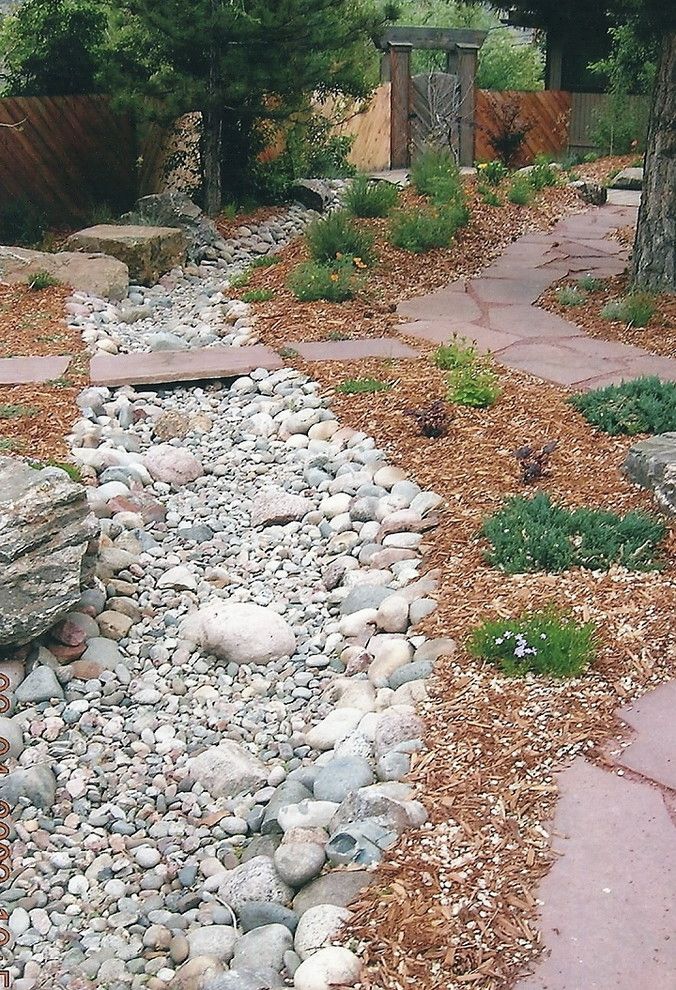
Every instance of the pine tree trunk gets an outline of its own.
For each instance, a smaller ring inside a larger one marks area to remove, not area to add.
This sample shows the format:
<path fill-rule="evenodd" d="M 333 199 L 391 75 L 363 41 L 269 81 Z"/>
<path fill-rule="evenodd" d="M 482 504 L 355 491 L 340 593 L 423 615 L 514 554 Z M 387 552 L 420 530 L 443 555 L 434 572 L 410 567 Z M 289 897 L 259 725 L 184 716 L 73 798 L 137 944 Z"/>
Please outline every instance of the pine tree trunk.
<path fill-rule="evenodd" d="M 208 216 L 216 216 L 220 210 L 222 203 L 221 176 L 222 134 L 222 114 L 220 110 L 209 109 L 203 112 L 202 144 L 203 198 L 204 211 Z"/>
<path fill-rule="evenodd" d="M 676 291 L 676 129 L 674 125 L 676 118 L 676 32 L 666 33 L 663 40 L 649 123 L 644 173 L 643 190 L 634 249 L 632 277 L 634 284 L 642 288 Z"/>

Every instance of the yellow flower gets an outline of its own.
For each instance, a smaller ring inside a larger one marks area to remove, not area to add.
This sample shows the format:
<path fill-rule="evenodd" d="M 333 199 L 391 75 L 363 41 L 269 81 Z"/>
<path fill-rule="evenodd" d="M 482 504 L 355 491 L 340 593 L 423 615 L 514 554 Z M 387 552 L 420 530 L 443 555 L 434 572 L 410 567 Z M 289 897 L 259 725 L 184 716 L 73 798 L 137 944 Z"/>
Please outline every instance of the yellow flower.
<path fill-rule="evenodd" d="M 339 278 L 339 277 L 338 273 L 333 272 L 330 276 L 330 280 L 333 282 L 337 282 Z"/>
<path fill-rule="evenodd" d="M 363 269 L 367 267 L 366 265 L 360 257 L 355 257 L 354 256 L 353 261 L 354 266 L 358 268 Z"/>

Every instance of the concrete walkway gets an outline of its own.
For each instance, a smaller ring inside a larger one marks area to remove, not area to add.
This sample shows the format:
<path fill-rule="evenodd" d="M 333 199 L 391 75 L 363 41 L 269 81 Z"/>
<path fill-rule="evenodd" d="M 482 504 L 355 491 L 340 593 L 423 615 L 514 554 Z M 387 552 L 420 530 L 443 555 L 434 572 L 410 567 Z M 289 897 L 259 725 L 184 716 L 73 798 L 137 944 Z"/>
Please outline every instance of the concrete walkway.
<path fill-rule="evenodd" d="M 637 347 L 595 338 L 561 317 L 532 305 L 553 282 L 565 276 L 590 273 L 600 277 L 620 274 L 627 264 L 628 252 L 618 241 L 606 238 L 611 229 L 636 222 L 635 207 L 610 205 L 566 218 L 548 232 L 527 234 L 511 244 L 479 277 L 401 303 L 397 311 L 406 321 L 397 330 L 404 336 L 435 344 L 446 343 L 455 334 L 474 341 L 480 350 L 492 353 L 500 364 L 563 385 L 581 389 L 598 387 L 654 373 L 667 380 L 676 380 L 676 359 L 663 358 Z"/>
<path fill-rule="evenodd" d="M 553 825 L 553 847 L 559 857 L 540 886 L 541 930 L 546 950 L 531 975 L 516 983 L 514 990 L 672 990 L 676 985 L 676 718 L 676 680 L 659 687 L 617 715 L 636 732 L 629 746 L 609 756 L 617 770 L 603 770 L 579 757 L 559 778 L 560 796 Z"/>

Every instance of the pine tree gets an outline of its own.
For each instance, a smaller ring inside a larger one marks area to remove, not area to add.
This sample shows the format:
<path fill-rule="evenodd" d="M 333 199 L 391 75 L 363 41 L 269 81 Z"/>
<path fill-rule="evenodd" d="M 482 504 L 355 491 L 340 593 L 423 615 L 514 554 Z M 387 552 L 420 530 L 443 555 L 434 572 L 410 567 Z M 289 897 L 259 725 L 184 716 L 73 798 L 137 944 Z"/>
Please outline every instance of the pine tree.
<path fill-rule="evenodd" d="M 201 111 L 203 119 L 204 206 L 208 213 L 216 213 L 221 204 L 221 176 L 224 161 L 251 157 L 261 121 L 285 119 L 302 108 L 313 93 L 340 92 L 357 96 L 367 93 L 364 69 L 366 46 L 380 23 L 372 0 L 235 0 L 111 0 L 118 28 L 110 85 L 126 102 L 141 107 L 154 106 L 168 119 L 187 112 Z M 227 154 L 236 148 L 236 156 Z"/>

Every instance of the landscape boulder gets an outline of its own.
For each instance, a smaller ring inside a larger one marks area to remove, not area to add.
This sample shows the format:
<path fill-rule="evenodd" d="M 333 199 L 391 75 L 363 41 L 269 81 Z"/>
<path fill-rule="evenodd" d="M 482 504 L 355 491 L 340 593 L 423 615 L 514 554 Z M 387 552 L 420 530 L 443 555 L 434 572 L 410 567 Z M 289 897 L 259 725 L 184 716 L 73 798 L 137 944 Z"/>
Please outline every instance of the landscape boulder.
<path fill-rule="evenodd" d="M 643 167 L 628 167 L 621 170 L 614 178 L 611 184 L 611 188 L 624 190 L 641 191 L 643 184 Z"/>
<path fill-rule="evenodd" d="M 184 263 L 186 255 L 186 239 L 182 229 L 173 227 L 157 227 L 134 225 L 101 224 L 76 232 L 69 237 L 67 246 L 75 251 L 99 252 L 116 258 L 128 267 L 130 279 L 143 285 L 154 285 L 163 274 Z"/>
<path fill-rule="evenodd" d="M 37 470 L 16 458 L 0 457 L 0 622 L 0 645 L 26 643 L 38 637 L 57 622 L 76 605 L 80 597 L 82 583 L 91 562 L 90 545 L 98 531 L 98 522 L 88 509 L 85 487 L 71 480 L 64 471 L 54 468 Z"/>
<path fill-rule="evenodd" d="M 129 272 L 126 264 L 122 261 L 104 254 L 83 253 L 79 251 L 66 251 L 50 253 L 14 247 L 0 246 L 0 280 L 10 283 L 26 283 L 38 273 L 47 273 L 62 284 L 97 297 L 118 301 L 128 296 Z"/>
<path fill-rule="evenodd" d="M 599 206 L 607 203 L 607 188 L 601 184 L 585 180 L 576 180 L 569 183 L 569 186 L 575 190 L 583 201 L 591 205 Z"/>
<path fill-rule="evenodd" d="M 227 661 L 238 664 L 263 664 L 294 653 L 296 645 L 295 636 L 290 626 L 274 609 L 247 603 L 230 602 L 216 598 L 185 619 L 180 628 L 180 636 Z"/>
<path fill-rule="evenodd" d="M 224 246 L 224 242 L 214 222 L 204 214 L 198 205 L 193 202 L 187 194 L 180 192 L 166 192 L 142 197 L 137 201 L 133 211 L 120 217 L 121 222 L 127 224 L 177 228 L 183 229 L 187 245 L 187 255 L 190 261 L 199 262 L 204 259 L 206 249 L 212 248 L 218 251 Z"/>
<path fill-rule="evenodd" d="M 253 792 L 264 786 L 267 779 L 266 768 L 256 757 L 232 740 L 224 739 L 216 746 L 212 746 L 190 759 L 188 763 L 188 768 L 191 778 L 199 783 L 213 798 L 232 797 L 245 792 Z"/>
<path fill-rule="evenodd" d="M 290 194 L 293 199 L 299 202 L 305 207 L 320 213 L 324 212 L 330 205 L 332 198 L 332 193 L 330 188 L 326 182 L 320 179 L 298 179 L 291 187 Z"/>
<path fill-rule="evenodd" d="M 643 487 L 651 489 L 661 510 L 670 515 L 676 515 L 676 431 L 650 437 L 631 446 L 623 467 L 630 479 Z"/>

